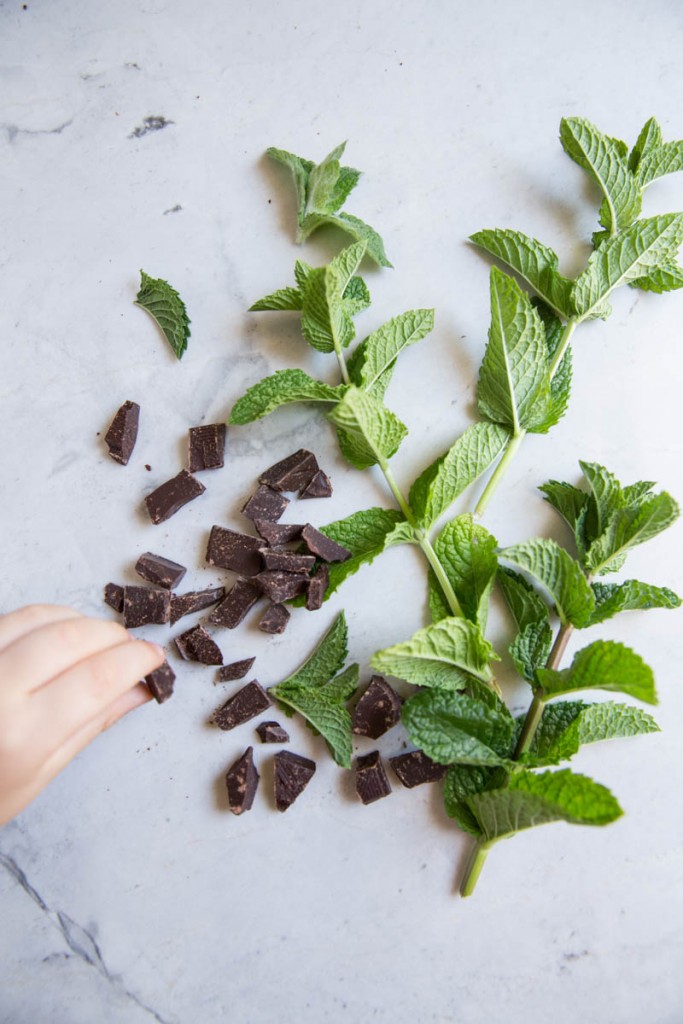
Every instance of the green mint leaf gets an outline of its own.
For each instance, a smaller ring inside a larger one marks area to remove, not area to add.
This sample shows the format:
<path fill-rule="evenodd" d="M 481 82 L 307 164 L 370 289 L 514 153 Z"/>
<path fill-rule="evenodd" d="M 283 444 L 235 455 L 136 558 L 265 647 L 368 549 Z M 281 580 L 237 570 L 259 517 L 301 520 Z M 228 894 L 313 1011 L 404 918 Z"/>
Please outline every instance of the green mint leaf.
<path fill-rule="evenodd" d="M 336 692 L 328 692 L 328 687 L 334 687 L 334 681 L 318 689 L 303 686 L 295 687 L 285 687 L 281 685 L 271 688 L 269 692 L 280 704 L 302 715 L 313 729 L 325 739 L 337 764 L 346 769 L 351 767 L 352 746 L 351 715 Z M 354 666 L 357 678 L 358 667 Z"/>
<path fill-rule="evenodd" d="M 646 123 L 641 131 L 635 144 L 629 156 L 629 167 L 631 171 L 635 173 L 643 156 L 661 144 L 663 140 L 661 128 L 655 118 L 650 118 Z"/>
<path fill-rule="evenodd" d="M 458 827 L 471 834 L 478 837 L 482 835 L 481 829 L 465 801 L 470 796 L 494 788 L 499 788 L 505 784 L 507 777 L 506 769 L 457 764 L 450 766 L 444 780 L 443 789 L 444 804 L 447 815 L 456 821 Z"/>
<path fill-rule="evenodd" d="M 628 647 L 613 641 L 597 641 L 575 654 L 571 666 L 562 670 L 540 669 L 536 672 L 538 680 L 548 698 L 584 689 L 601 689 L 626 693 L 641 701 L 653 704 L 657 703 L 653 672 L 638 655 Z"/>
<path fill-rule="evenodd" d="M 330 261 L 329 268 L 337 277 L 339 290 L 344 297 L 366 253 L 367 247 L 366 242 L 360 241 L 345 248 L 335 257 Z"/>
<path fill-rule="evenodd" d="M 634 547 L 651 539 L 667 528 L 678 518 L 680 510 L 673 498 L 665 491 L 660 494 L 645 498 L 635 505 L 631 505 L 618 511 L 611 519 L 604 533 L 593 542 L 588 551 L 586 558 L 587 567 L 595 574 L 602 575 L 619 569 L 623 564 L 628 551 Z"/>
<path fill-rule="evenodd" d="M 588 506 L 590 498 L 586 492 L 574 486 L 567 483 L 552 480 L 539 487 L 545 499 L 552 507 L 556 509 L 574 532 L 578 522 Z"/>
<path fill-rule="evenodd" d="M 683 268 L 673 261 L 671 264 L 652 271 L 647 277 L 639 278 L 629 284 L 630 286 L 648 292 L 659 294 L 680 289 L 683 285 Z"/>
<path fill-rule="evenodd" d="M 472 698 L 456 693 L 435 690 L 421 692 L 408 699 L 402 708 L 402 719 L 411 741 L 438 764 L 459 764 L 483 766 L 513 766 L 510 756 L 515 725 L 512 719 Z"/>
<path fill-rule="evenodd" d="M 569 823 L 600 826 L 608 824 L 620 817 L 623 813 L 617 801 L 607 788 L 586 777 L 564 769 L 559 771 L 536 774 L 526 771 L 521 771 L 512 776 L 507 787 L 487 791 L 467 797 L 466 803 L 474 815 L 485 839 L 491 841 L 534 826 L 555 821 L 565 821 Z"/>
<path fill-rule="evenodd" d="M 497 539 L 483 527 L 474 522 L 472 515 L 464 514 L 447 523 L 437 538 L 434 546 L 439 559 L 458 599 L 464 616 L 479 626 L 483 632 L 486 627 L 490 599 L 497 568 Z"/>
<path fill-rule="evenodd" d="M 376 397 L 383 398 L 397 359 L 401 352 L 407 347 L 423 339 L 434 328 L 434 311 L 430 309 L 411 310 L 399 315 L 383 325 L 361 342 L 354 353 L 353 362 L 349 367 L 353 382 Z"/>
<path fill-rule="evenodd" d="M 527 297 L 512 278 L 493 268 L 491 272 L 491 324 L 488 343 L 480 371 L 477 394 L 478 406 L 480 413 L 490 420 L 508 427 L 515 434 L 542 424 L 547 415 L 550 402 L 550 385 L 544 329 L 539 315 Z"/>
<path fill-rule="evenodd" d="M 348 631 L 344 613 L 342 611 L 312 653 L 298 669 L 274 688 L 321 687 L 340 671 L 348 654 Z"/>
<path fill-rule="evenodd" d="M 557 254 L 550 248 L 518 231 L 507 229 L 485 229 L 469 237 L 472 242 L 492 255 L 518 274 L 544 301 L 555 312 L 562 317 L 569 318 L 575 314 L 571 299 L 572 281 L 562 276 L 558 270 L 559 263 Z"/>
<path fill-rule="evenodd" d="M 665 587 L 659 587 L 632 579 L 619 584 L 591 583 L 595 598 L 595 609 L 588 624 L 594 625 L 607 620 L 619 613 L 628 610 L 645 610 L 653 608 L 678 608 L 681 604 L 681 599 L 672 591 Z"/>
<path fill-rule="evenodd" d="M 290 369 L 279 371 L 253 385 L 235 404 L 230 414 L 229 423 L 238 425 L 242 425 L 260 418 L 266 415 L 282 405 L 297 402 L 320 402 L 333 403 L 342 399 L 345 390 L 344 386 L 333 387 L 311 378 L 301 370 Z"/>
<path fill-rule="evenodd" d="M 683 141 L 675 141 L 659 145 L 648 150 L 642 157 L 638 165 L 637 176 L 638 183 L 642 188 L 646 187 L 657 178 L 683 170 Z"/>
<path fill-rule="evenodd" d="M 601 212 L 601 225 L 612 233 L 629 226 L 639 215 L 641 208 L 641 191 L 628 164 L 627 147 L 623 142 L 606 136 L 586 119 L 573 117 L 561 119 L 560 138 L 566 153 L 581 167 L 587 171 L 603 192 L 605 199 Z"/>
<path fill-rule="evenodd" d="M 428 607 L 431 621 L 434 623 L 451 616 L 452 612 L 434 571 L 430 568 L 428 574 Z"/>
<path fill-rule="evenodd" d="M 270 294 L 259 300 L 249 307 L 249 312 L 262 311 L 280 311 L 293 310 L 300 311 L 302 308 L 302 297 L 299 288 L 287 287 Z"/>
<path fill-rule="evenodd" d="M 528 623 L 517 635 L 509 647 L 509 651 L 518 672 L 533 686 L 536 682 L 536 670 L 545 666 L 552 647 L 553 639 L 552 631 L 547 621 Z"/>
<path fill-rule="evenodd" d="M 550 382 L 550 399 L 548 408 L 545 418 L 531 432 L 546 433 L 549 429 L 557 424 L 564 415 L 567 409 L 571 390 L 572 374 L 572 350 L 568 347 Z M 537 300 L 532 300 L 535 307 L 541 318 L 544 328 L 549 368 L 557 350 L 562 341 L 564 333 L 564 327 L 561 322 L 544 303 Z"/>
<path fill-rule="evenodd" d="M 487 684 L 492 678 L 489 663 L 495 656 L 493 649 L 483 636 L 478 626 L 466 619 L 449 617 L 420 630 L 409 640 L 376 652 L 371 659 L 371 665 L 380 672 L 418 685 L 450 690 L 454 690 L 468 685 L 471 676 Z"/>
<path fill-rule="evenodd" d="M 601 465 L 580 461 L 579 465 L 590 488 L 590 493 L 584 527 L 584 534 L 589 543 L 602 534 L 618 512 L 623 508 L 625 504 L 620 483 L 613 474 Z"/>
<path fill-rule="evenodd" d="M 371 303 L 370 294 L 366 284 L 362 278 L 358 276 L 354 276 L 349 281 L 343 293 L 342 304 L 345 311 L 349 316 L 355 316 L 367 308 Z"/>
<path fill-rule="evenodd" d="M 509 569 L 499 566 L 497 575 L 497 579 L 520 633 L 529 625 L 544 624 L 549 625 L 549 610 L 545 602 L 524 577 Z"/>
<path fill-rule="evenodd" d="M 179 360 L 186 350 L 190 333 L 190 323 L 185 306 L 177 291 L 162 279 L 153 279 L 141 270 L 141 285 L 134 302 L 149 313 L 158 325 Z"/>
<path fill-rule="evenodd" d="M 340 228 L 357 240 L 367 242 L 367 255 L 379 265 L 389 268 L 393 267 L 386 255 L 382 238 L 371 226 L 355 216 L 343 212 L 328 216 L 325 221 Z"/>
<path fill-rule="evenodd" d="M 336 148 L 318 164 L 313 167 L 308 177 L 306 208 L 305 214 L 314 213 L 330 213 L 336 211 L 343 202 L 346 197 L 345 195 L 339 204 L 335 189 L 341 169 L 339 160 L 345 149 L 346 143 L 344 142 Z M 355 184 L 360 176 L 360 172 L 355 171 L 356 179 Z"/>
<path fill-rule="evenodd" d="M 309 176 L 315 165 L 312 161 L 306 160 L 287 151 L 271 147 L 266 150 L 268 156 L 284 166 L 289 168 L 293 175 L 297 198 L 297 220 L 300 224 L 304 214 L 306 205 L 307 187 Z"/>
<path fill-rule="evenodd" d="M 351 557 L 345 561 L 329 565 L 329 583 L 326 593 L 326 598 L 338 590 L 344 581 L 354 574 L 365 564 L 369 564 L 386 549 L 390 537 L 395 528 L 404 521 L 399 511 L 373 508 L 356 512 L 345 518 L 320 528 L 322 533 L 351 552 Z"/>
<path fill-rule="evenodd" d="M 327 416 L 342 433 L 346 443 L 343 449 L 345 457 L 358 469 L 363 469 L 390 458 L 396 452 L 407 432 L 405 425 L 380 401 L 352 385 L 348 387 L 342 399 Z"/>
<path fill-rule="evenodd" d="M 449 450 L 432 463 L 414 482 L 410 490 L 409 503 L 421 527 L 428 528 L 447 510 L 455 499 L 472 483 L 487 470 L 504 449 L 509 439 L 509 431 L 494 423 L 477 423 L 466 429 Z"/>
<path fill-rule="evenodd" d="M 303 292 L 307 284 L 314 269 L 311 265 L 301 260 L 295 260 L 294 275 L 297 286 Z"/>
<path fill-rule="evenodd" d="M 501 559 L 513 565 L 517 570 L 527 573 L 551 595 L 562 624 L 569 622 L 580 627 L 588 622 L 594 606 L 593 594 L 579 564 L 562 548 L 554 541 L 547 539 L 536 539 L 503 550 L 498 554 Z"/>
<path fill-rule="evenodd" d="M 545 767 L 558 764 L 573 757 L 583 744 L 656 732 L 660 730 L 653 718 L 638 708 L 611 702 L 588 704 L 581 702 L 565 701 L 545 706 L 529 751 L 520 758 L 521 763 L 534 767 Z M 518 719 L 518 726 L 520 730 L 524 719 Z"/>
<path fill-rule="evenodd" d="M 333 352 L 337 345 L 345 349 L 355 337 L 355 329 L 351 316 L 343 306 L 344 275 L 331 265 L 312 270 L 303 293 L 301 329 L 306 341 L 317 350 L 323 352 Z"/>

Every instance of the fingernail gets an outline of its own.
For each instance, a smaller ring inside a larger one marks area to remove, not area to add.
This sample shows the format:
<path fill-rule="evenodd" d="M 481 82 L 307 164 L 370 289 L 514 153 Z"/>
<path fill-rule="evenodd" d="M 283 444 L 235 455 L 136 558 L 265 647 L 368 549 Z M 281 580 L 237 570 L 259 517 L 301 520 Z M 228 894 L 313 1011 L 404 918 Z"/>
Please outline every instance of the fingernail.
<path fill-rule="evenodd" d="M 155 649 L 159 657 L 166 661 L 166 655 L 163 647 L 156 643 L 148 641 L 149 646 Z"/>

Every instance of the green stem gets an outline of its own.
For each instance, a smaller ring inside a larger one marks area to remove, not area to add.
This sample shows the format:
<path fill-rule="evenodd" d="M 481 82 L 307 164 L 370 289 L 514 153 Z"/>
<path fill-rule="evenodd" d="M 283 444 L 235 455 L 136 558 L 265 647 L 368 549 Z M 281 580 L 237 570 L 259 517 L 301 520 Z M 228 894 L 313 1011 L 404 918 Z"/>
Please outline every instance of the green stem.
<path fill-rule="evenodd" d="M 505 474 L 509 465 L 514 458 L 526 434 L 526 430 L 522 430 L 512 437 L 508 443 L 506 450 L 489 480 L 485 489 L 478 502 L 474 512 L 474 517 L 480 517 L 487 507 L 498 486 Z"/>
<path fill-rule="evenodd" d="M 513 757 L 516 760 L 529 749 L 533 740 L 545 706 L 545 701 L 541 695 L 535 694 L 526 716 L 523 726 Z M 560 664 L 573 629 L 572 624 L 568 622 L 562 625 L 557 635 L 551 651 L 546 663 L 546 667 L 553 670 L 557 670 Z"/>
<path fill-rule="evenodd" d="M 549 372 L 550 380 L 553 379 L 569 345 L 570 341 L 579 321 L 578 320 L 570 319 L 565 326 L 560 342 L 554 355 L 549 365 Z"/>
<path fill-rule="evenodd" d="M 493 843 L 480 840 L 479 839 L 473 847 L 465 869 L 460 888 L 460 896 L 465 897 L 470 896 L 473 892 L 484 865 L 488 853 Z"/>
<path fill-rule="evenodd" d="M 345 385 L 350 385 L 351 382 L 345 358 L 342 349 L 338 344 L 336 338 L 334 338 L 335 352 L 339 364 L 342 380 Z"/>

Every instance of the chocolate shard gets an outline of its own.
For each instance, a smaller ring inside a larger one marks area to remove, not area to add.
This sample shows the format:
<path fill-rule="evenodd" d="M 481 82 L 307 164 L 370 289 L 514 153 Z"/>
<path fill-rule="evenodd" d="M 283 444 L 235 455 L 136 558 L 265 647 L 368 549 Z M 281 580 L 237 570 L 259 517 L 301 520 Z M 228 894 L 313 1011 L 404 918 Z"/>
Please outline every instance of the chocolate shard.
<path fill-rule="evenodd" d="M 375 751 L 355 759 L 356 791 L 361 801 L 365 804 L 369 804 L 387 796 L 391 793 L 391 787 L 381 761 L 379 751 Z"/>
<path fill-rule="evenodd" d="M 275 570 L 269 570 L 261 573 L 255 578 L 255 582 L 263 593 L 275 604 L 279 604 L 285 601 L 305 593 L 310 578 L 304 574 L 291 573 Z"/>
<path fill-rule="evenodd" d="M 333 492 L 331 482 L 325 473 L 320 469 L 310 481 L 305 488 L 300 491 L 299 496 L 301 499 L 322 498 L 326 498 L 331 496 Z"/>
<path fill-rule="evenodd" d="M 305 488 L 318 471 L 319 467 L 315 455 L 305 449 L 301 449 L 272 466 L 259 477 L 259 483 L 267 485 L 277 491 L 298 491 Z"/>
<path fill-rule="evenodd" d="M 135 445 L 138 431 L 140 407 L 136 402 L 126 401 L 118 410 L 104 438 L 109 450 L 109 456 L 122 465 L 127 465 Z"/>
<path fill-rule="evenodd" d="M 244 686 L 224 704 L 216 710 L 213 717 L 216 725 L 223 730 L 230 730 L 256 716 L 272 704 L 267 694 L 257 681 L 253 680 Z"/>
<path fill-rule="evenodd" d="M 268 721 L 260 723 L 256 728 L 256 731 L 262 743 L 266 744 L 281 743 L 289 742 L 289 735 L 285 729 L 276 721 Z"/>
<path fill-rule="evenodd" d="M 252 520 L 268 520 L 276 523 L 281 517 L 289 503 L 289 499 L 267 486 L 261 485 L 242 508 L 242 514 Z"/>
<path fill-rule="evenodd" d="M 167 590 L 138 586 L 125 586 L 123 600 L 123 617 L 124 625 L 128 628 L 134 628 L 148 624 L 164 624 L 169 621 L 170 611 L 170 594 Z"/>
<path fill-rule="evenodd" d="M 104 592 L 104 600 L 106 604 L 114 610 L 119 613 L 123 612 L 124 602 L 124 587 L 111 582 L 105 585 Z"/>
<path fill-rule="evenodd" d="M 259 782 L 259 775 L 254 764 L 253 755 L 253 749 L 250 745 L 241 757 L 231 765 L 226 774 L 226 782 L 230 811 L 238 815 L 251 809 Z"/>
<path fill-rule="evenodd" d="M 265 570 L 280 570 L 292 573 L 308 573 L 314 567 L 316 559 L 314 555 L 304 555 L 289 551 L 277 551 L 266 548 L 262 548 L 261 553 Z"/>
<path fill-rule="evenodd" d="M 234 662 L 227 665 L 222 666 L 218 671 L 215 683 L 234 681 L 243 678 L 251 668 L 255 661 L 255 657 L 251 657 L 243 660 Z"/>
<path fill-rule="evenodd" d="M 186 470 L 181 470 L 181 472 L 152 491 L 145 499 L 145 504 L 152 522 L 158 524 L 167 520 L 177 512 L 185 505 L 204 492 L 206 488 Z"/>
<path fill-rule="evenodd" d="M 206 561 L 211 565 L 231 570 L 243 576 L 255 576 L 262 570 L 262 562 L 260 551 L 263 542 L 259 539 L 218 526 L 212 526 L 207 548 Z"/>
<path fill-rule="evenodd" d="M 253 520 L 256 530 L 269 546 L 276 546 L 295 541 L 300 539 L 303 528 L 303 524 L 286 524 L 274 523 L 268 520 L 262 520 L 257 519 Z"/>
<path fill-rule="evenodd" d="M 326 562 L 333 562 L 346 561 L 351 557 L 352 553 L 345 548 L 333 541 L 309 524 L 306 524 L 302 531 L 302 538 L 307 547 L 310 552 Z"/>
<path fill-rule="evenodd" d="M 289 622 L 291 616 L 289 610 L 282 604 L 272 604 L 259 623 L 259 629 L 264 632 L 271 634 L 282 634 L 285 630 Z"/>
<path fill-rule="evenodd" d="M 367 688 L 356 704 L 352 716 L 352 730 L 354 734 L 377 739 L 399 722 L 402 702 L 400 697 L 384 678 L 378 675 L 373 675 Z"/>
<path fill-rule="evenodd" d="M 198 625 L 175 638 L 175 642 L 182 659 L 194 661 L 207 665 L 221 665 L 223 661 L 223 656 L 218 646 L 202 625 Z"/>
<path fill-rule="evenodd" d="M 200 591 L 189 592 L 182 594 L 171 594 L 170 624 L 173 624 L 181 618 L 189 614 L 195 613 L 221 601 L 225 596 L 225 587 L 210 588 Z"/>
<path fill-rule="evenodd" d="M 302 756 L 286 751 L 280 751 L 274 756 L 275 773 L 274 771 L 275 799 L 277 809 L 282 812 L 286 811 L 300 795 L 309 783 L 316 770 L 315 762 Z"/>
<path fill-rule="evenodd" d="M 417 750 L 393 757 L 389 761 L 390 765 L 402 784 L 408 789 L 426 783 L 438 781 L 444 777 L 447 771 L 447 766 L 437 764 L 421 751 Z"/>
<path fill-rule="evenodd" d="M 187 568 L 164 557 L 146 551 L 138 560 L 135 566 L 135 570 L 139 576 L 151 583 L 169 589 L 173 588 L 180 582 L 187 572 Z"/>
<path fill-rule="evenodd" d="M 158 703 L 162 703 L 172 696 L 176 675 L 166 660 L 164 663 L 143 679 L 155 699 Z"/>
<path fill-rule="evenodd" d="M 309 579 L 306 595 L 306 606 L 307 610 L 312 611 L 321 609 L 329 583 L 329 569 L 326 563 L 321 563 L 315 572 Z"/>
<path fill-rule="evenodd" d="M 189 451 L 188 464 L 190 473 L 211 469 L 221 468 L 224 464 L 224 454 L 226 434 L 226 425 L 221 423 L 189 428 Z"/>
<path fill-rule="evenodd" d="M 262 595 L 260 588 L 250 580 L 238 579 L 222 601 L 218 605 L 208 618 L 209 623 L 231 629 L 240 624 L 254 605 L 258 602 Z"/>

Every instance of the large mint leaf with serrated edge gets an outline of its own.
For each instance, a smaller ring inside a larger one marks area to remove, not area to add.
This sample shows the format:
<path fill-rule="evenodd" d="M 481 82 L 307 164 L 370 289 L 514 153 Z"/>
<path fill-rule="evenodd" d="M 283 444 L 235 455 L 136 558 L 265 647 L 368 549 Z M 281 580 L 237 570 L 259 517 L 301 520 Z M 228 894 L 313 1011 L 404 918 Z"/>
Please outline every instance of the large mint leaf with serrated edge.
<path fill-rule="evenodd" d="M 342 611 L 328 630 L 312 653 L 295 672 L 277 685 L 284 687 L 295 687 L 300 686 L 313 687 L 320 686 L 327 682 L 340 671 L 348 654 L 348 630 L 344 613 Z"/>
<path fill-rule="evenodd" d="M 605 135 L 585 118 L 570 117 L 561 119 L 560 138 L 566 153 L 581 167 L 587 171 L 600 188 L 605 198 L 601 211 L 600 221 L 603 227 L 613 233 L 632 224 L 641 211 L 641 191 L 628 163 L 628 151 L 625 143 Z"/>
<path fill-rule="evenodd" d="M 641 158 L 663 142 L 661 128 L 655 118 L 650 118 L 645 124 L 639 135 L 635 144 L 629 155 L 629 167 L 632 172 L 637 172 Z"/>
<path fill-rule="evenodd" d="M 380 672 L 418 685 L 451 690 L 467 685 L 470 675 L 486 683 L 492 680 L 489 663 L 495 656 L 493 649 L 483 636 L 478 626 L 468 620 L 454 617 L 449 617 L 417 631 L 411 639 L 376 652 L 370 660 L 372 666 Z"/>
<path fill-rule="evenodd" d="M 506 769 L 457 764 L 449 767 L 443 783 L 443 795 L 446 814 L 455 820 L 459 828 L 475 836 L 481 836 L 481 830 L 474 816 L 465 802 L 466 798 L 476 793 L 482 792 L 490 788 L 498 788 L 504 784 L 507 778 Z"/>
<path fill-rule="evenodd" d="M 353 363 L 349 367 L 353 382 L 376 397 L 382 398 L 398 357 L 405 348 L 423 339 L 434 328 L 434 312 L 431 308 L 406 311 L 387 322 L 362 341 L 355 351 L 353 357 Z"/>
<path fill-rule="evenodd" d="M 343 519 L 319 528 L 322 533 L 351 552 L 351 557 L 345 561 L 329 565 L 329 585 L 326 591 L 326 599 L 339 589 L 343 582 L 358 571 L 365 564 L 369 564 L 386 549 L 388 539 L 396 526 L 404 522 L 401 514 L 397 511 L 378 508 L 358 511 Z"/>
<path fill-rule="evenodd" d="M 230 414 L 229 423 L 239 425 L 257 420 L 283 405 L 298 402 L 313 402 L 336 403 L 343 397 L 345 389 L 342 385 L 333 387 L 312 378 L 298 368 L 279 371 L 253 385 L 235 404 Z"/>
<path fill-rule="evenodd" d="M 576 626 L 583 626 L 588 622 L 594 606 L 594 596 L 579 564 L 562 548 L 554 541 L 547 539 L 535 539 L 503 550 L 499 554 L 500 558 L 518 570 L 529 574 L 552 598 L 562 623 L 571 623 Z"/>
<path fill-rule="evenodd" d="M 186 350 L 190 333 L 190 322 L 185 305 L 177 291 L 163 279 L 154 279 L 141 270 L 141 284 L 134 303 L 146 310 L 156 322 L 178 359 L 181 359 Z"/>
<path fill-rule="evenodd" d="M 547 621 L 528 623 L 517 635 L 509 647 L 509 651 L 517 670 L 528 682 L 535 684 L 537 669 L 545 666 L 552 647 L 553 638 L 551 629 Z"/>
<path fill-rule="evenodd" d="M 550 380 L 550 400 L 545 418 L 534 427 L 532 432 L 545 433 L 559 422 L 564 415 L 568 406 L 571 391 L 572 373 L 572 356 L 571 349 L 567 347 L 561 360 Z M 564 338 L 564 325 L 546 304 L 538 300 L 532 300 L 535 308 L 538 312 L 544 327 L 549 371 L 550 372 L 555 355 Z"/>
<path fill-rule="evenodd" d="M 632 579 L 619 584 L 607 584 L 596 582 L 591 584 L 595 597 L 595 609 L 591 616 L 589 625 L 594 625 L 607 620 L 621 612 L 629 610 L 645 610 L 655 608 L 678 608 L 681 604 L 681 599 L 670 589 L 645 583 Z"/>
<path fill-rule="evenodd" d="M 438 764 L 464 764 L 484 766 L 513 766 L 510 758 L 514 727 L 514 720 L 474 699 L 459 694 L 434 690 L 420 692 L 407 700 L 402 709 L 402 719 L 411 741 Z"/>
<path fill-rule="evenodd" d="M 560 274 L 558 268 L 559 263 L 557 254 L 550 248 L 518 231 L 507 229 L 485 229 L 470 236 L 472 242 L 504 263 L 530 285 L 549 307 L 561 316 L 567 318 L 571 317 L 574 312 L 571 300 L 571 291 L 573 282 Z"/>
<path fill-rule="evenodd" d="M 581 745 L 616 738 L 621 738 L 660 731 L 659 727 L 652 717 L 636 707 L 610 702 L 587 704 L 583 702 L 565 701 L 545 706 L 528 752 L 520 756 L 520 763 L 533 767 L 548 767 L 569 759 L 577 753 Z M 523 724 L 523 717 L 517 723 L 520 730 Z"/>
<path fill-rule="evenodd" d="M 618 511 L 611 519 L 604 533 L 593 542 L 588 551 L 586 558 L 587 567 L 594 573 L 600 575 L 619 569 L 630 549 L 653 538 L 667 528 L 678 518 L 680 510 L 674 499 L 665 491 L 646 499 L 636 505 L 632 505 Z"/>
<path fill-rule="evenodd" d="M 285 287 L 274 292 L 257 301 L 249 307 L 249 312 L 268 311 L 301 311 L 302 307 L 302 300 L 301 291 L 297 288 L 289 287 Z"/>
<path fill-rule="evenodd" d="M 499 565 L 497 579 L 510 610 L 520 631 L 524 630 L 528 625 L 542 623 L 549 624 L 549 611 L 546 603 L 528 581 L 518 573 Z"/>
<path fill-rule="evenodd" d="M 617 801 L 607 788 L 586 777 L 564 769 L 559 771 L 536 774 L 526 771 L 519 771 L 511 777 L 507 787 L 485 791 L 466 798 L 466 802 L 480 827 L 484 840 L 491 841 L 537 825 L 557 821 L 587 825 L 606 825 L 617 819 L 623 813 Z"/>
<path fill-rule="evenodd" d="M 657 178 L 683 170 L 683 141 L 676 141 L 666 143 L 650 148 L 642 157 L 638 165 L 637 174 L 638 183 L 644 188 Z"/>
<path fill-rule="evenodd" d="M 380 401 L 355 386 L 349 386 L 342 399 L 329 414 L 328 418 L 347 438 L 347 446 L 343 449 L 345 457 L 358 469 L 363 469 L 389 458 L 396 452 L 407 432 L 405 425 Z"/>
<path fill-rule="evenodd" d="M 625 693 L 646 703 L 657 704 L 657 699 L 652 669 L 634 651 L 622 644 L 614 641 L 597 641 L 576 653 L 570 666 L 564 670 L 542 669 L 537 670 L 537 678 L 545 696 L 549 698 L 584 689 L 600 689 Z"/>
<path fill-rule="evenodd" d="M 482 526 L 474 522 L 472 515 L 465 513 L 446 524 L 434 543 L 436 554 L 452 586 L 465 617 L 478 624 L 483 632 L 486 627 L 490 597 L 497 570 L 497 539 Z"/>

